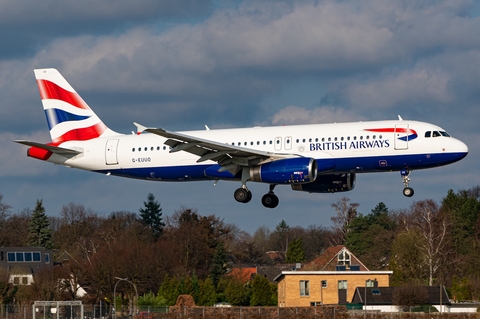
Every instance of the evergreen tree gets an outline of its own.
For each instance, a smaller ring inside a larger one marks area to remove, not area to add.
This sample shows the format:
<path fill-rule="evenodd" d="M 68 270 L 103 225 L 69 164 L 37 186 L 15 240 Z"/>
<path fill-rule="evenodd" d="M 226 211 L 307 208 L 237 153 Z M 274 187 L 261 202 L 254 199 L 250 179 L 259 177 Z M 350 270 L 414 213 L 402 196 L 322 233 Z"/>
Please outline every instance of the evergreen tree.
<path fill-rule="evenodd" d="M 391 248 L 395 235 L 397 224 L 395 216 L 389 213 L 388 209 L 384 203 L 380 202 L 368 215 L 364 216 L 360 214 L 351 221 L 347 235 L 346 233 L 345 245 L 369 267 L 377 269 L 381 269 L 386 266 L 385 257 L 388 258 L 391 254 Z"/>
<path fill-rule="evenodd" d="M 198 304 L 200 296 L 200 282 L 195 272 L 194 272 L 191 279 L 191 290 L 190 294 L 194 299 L 196 304 Z"/>
<path fill-rule="evenodd" d="M 298 263 L 305 262 L 305 251 L 304 251 L 301 238 L 295 238 L 289 246 L 286 255 L 286 262 L 289 263 Z"/>
<path fill-rule="evenodd" d="M 290 227 L 283 219 L 276 227 L 273 233 L 271 234 L 270 239 L 273 245 L 273 250 L 279 250 L 285 253 L 288 249 L 288 236 L 290 232 Z"/>
<path fill-rule="evenodd" d="M 154 195 L 150 193 L 147 197 L 148 201 L 144 203 L 144 208 L 139 209 L 140 215 L 142 221 L 146 226 L 150 228 L 155 239 L 157 239 L 162 235 L 163 229 L 165 225 L 162 220 L 162 209 L 159 202 L 155 200 Z"/>
<path fill-rule="evenodd" d="M 216 296 L 215 287 L 211 278 L 209 277 L 204 281 L 203 281 L 200 287 L 200 291 L 199 306 L 211 306 L 215 304 L 216 302 Z"/>
<path fill-rule="evenodd" d="M 225 293 L 226 301 L 231 304 L 235 306 L 250 306 L 251 285 L 247 283 L 247 284 L 242 283 L 241 281 L 235 278 L 230 278 L 227 284 L 225 289 Z"/>
<path fill-rule="evenodd" d="M 252 293 L 250 301 L 250 306 L 274 306 L 277 304 L 275 300 L 276 300 L 276 289 L 270 283 L 266 277 L 258 275 L 256 275 L 253 281 L 252 286 Z"/>
<path fill-rule="evenodd" d="M 30 221 L 28 231 L 29 232 L 28 241 L 29 246 L 36 247 L 42 247 L 48 249 L 53 249 L 52 234 L 52 230 L 49 224 L 48 218 L 45 213 L 45 210 L 43 206 L 42 200 L 37 200 L 35 209 L 33 211 Z"/>
<path fill-rule="evenodd" d="M 217 246 L 215 251 L 215 255 L 213 256 L 213 260 L 210 272 L 210 277 L 215 287 L 217 287 L 219 281 L 221 276 L 222 276 L 226 273 L 227 267 L 226 268 L 227 262 L 227 257 L 228 257 L 224 247 L 223 243 L 220 242 Z"/>
<path fill-rule="evenodd" d="M 158 295 L 161 299 L 165 299 L 168 306 L 174 306 L 179 295 L 179 283 L 176 277 L 171 278 L 167 275 L 166 275 L 162 284 L 159 288 Z"/>

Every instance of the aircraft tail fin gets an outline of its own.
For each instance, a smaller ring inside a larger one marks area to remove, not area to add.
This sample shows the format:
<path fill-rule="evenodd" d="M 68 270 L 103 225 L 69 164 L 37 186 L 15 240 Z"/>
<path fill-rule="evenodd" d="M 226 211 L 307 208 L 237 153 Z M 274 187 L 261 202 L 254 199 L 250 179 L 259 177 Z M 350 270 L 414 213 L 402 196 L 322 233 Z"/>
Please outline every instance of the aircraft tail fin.
<path fill-rule="evenodd" d="M 58 145 L 67 141 L 81 141 L 93 139 L 102 136 L 113 136 L 119 134 L 109 129 L 58 71 L 51 68 L 49 69 L 35 69 L 34 71 L 47 121 L 49 127 L 53 145 Z"/>

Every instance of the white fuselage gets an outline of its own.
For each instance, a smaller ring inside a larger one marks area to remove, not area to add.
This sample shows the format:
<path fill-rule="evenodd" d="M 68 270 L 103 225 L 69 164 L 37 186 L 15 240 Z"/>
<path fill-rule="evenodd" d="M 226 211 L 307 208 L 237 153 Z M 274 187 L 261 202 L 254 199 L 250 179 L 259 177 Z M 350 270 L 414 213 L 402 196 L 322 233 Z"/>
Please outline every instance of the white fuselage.
<path fill-rule="evenodd" d="M 421 121 L 382 121 L 324 124 L 209 130 L 181 132 L 187 135 L 253 150 L 260 150 L 274 153 L 289 154 L 316 159 L 320 168 L 323 159 L 335 159 L 335 168 L 327 173 L 360 173 L 422 169 L 444 165 L 458 161 L 467 155 L 468 149 L 464 143 L 449 136 L 438 126 L 422 122 Z M 153 134 L 144 133 L 137 135 L 121 135 L 82 141 L 68 141 L 59 146 L 79 150 L 81 154 L 69 159 L 53 154 L 49 161 L 68 166 L 102 173 L 127 177 L 163 181 L 185 181 L 215 179 L 204 175 L 204 169 L 218 163 L 211 161 L 197 163 L 198 156 L 182 151 L 170 153 L 170 147 L 164 145 L 166 138 Z M 319 167 L 319 175 L 323 173 Z"/>

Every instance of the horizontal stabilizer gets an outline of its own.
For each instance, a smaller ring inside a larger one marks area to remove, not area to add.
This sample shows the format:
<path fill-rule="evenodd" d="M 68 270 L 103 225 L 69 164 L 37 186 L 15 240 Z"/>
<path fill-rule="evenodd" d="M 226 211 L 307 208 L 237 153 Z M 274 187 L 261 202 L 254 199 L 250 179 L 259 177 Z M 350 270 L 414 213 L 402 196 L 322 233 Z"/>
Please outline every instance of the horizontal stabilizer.
<path fill-rule="evenodd" d="M 62 156 L 68 157 L 72 157 L 82 153 L 82 152 L 75 150 L 59 147 L 51 145 L 34 142 L 23 140 L 14 140 L 14 142 L 29 146 L 38 148 L 43 149 Z"/>

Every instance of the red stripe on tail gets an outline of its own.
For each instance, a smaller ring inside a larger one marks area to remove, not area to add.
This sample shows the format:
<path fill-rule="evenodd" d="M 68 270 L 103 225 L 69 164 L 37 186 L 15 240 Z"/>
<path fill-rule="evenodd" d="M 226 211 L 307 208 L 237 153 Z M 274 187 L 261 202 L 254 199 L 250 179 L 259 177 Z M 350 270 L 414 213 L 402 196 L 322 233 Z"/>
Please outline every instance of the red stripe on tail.
<path fill-rule="evenodd" d="M 79 108 L 84 109 L 90 110 L 89 107 L 77 93 L 68 91 L 64 89 L 56 84 L 50 81 L 46 80 L 37 80 L 37 84 L 39 89 L 40 95 L 42 100 L 47 99 L 51 99 L 60 100 Z"/>

